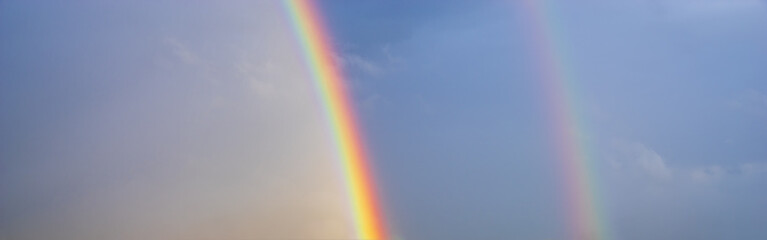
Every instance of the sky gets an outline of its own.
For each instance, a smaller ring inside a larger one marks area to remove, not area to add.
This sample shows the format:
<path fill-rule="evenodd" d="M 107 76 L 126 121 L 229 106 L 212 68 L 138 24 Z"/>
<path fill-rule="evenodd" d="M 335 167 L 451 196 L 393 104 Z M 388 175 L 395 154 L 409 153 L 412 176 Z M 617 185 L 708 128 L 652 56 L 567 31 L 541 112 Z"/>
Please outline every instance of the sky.
<path fill-rule="evenodd" d="M 334 48 L 335 65 L 342 70 L 370 160 L 392 239 L 568 239 L 564 189 L 546 97 L 536 60 L 544 53 L 531 31 L 544 26 L 549 34 L 551 55 L 563 70 L 572 113 L 585 137 L 582 146 L 591 162 L 595 204 L 609 239 L 767 239 L 767 66 L 767 2 L 759 0 L 627 0 L 545 1 L 543 17 L 548 23 L 536 25 L 522 1 L 495 0 L 357 1 L 316 1 Z M 0 239 L 354 239 L 347 198 L 321 102 L 286 8 L 279 0 L 233 1 L 9 1 L 0 1 Z"/>

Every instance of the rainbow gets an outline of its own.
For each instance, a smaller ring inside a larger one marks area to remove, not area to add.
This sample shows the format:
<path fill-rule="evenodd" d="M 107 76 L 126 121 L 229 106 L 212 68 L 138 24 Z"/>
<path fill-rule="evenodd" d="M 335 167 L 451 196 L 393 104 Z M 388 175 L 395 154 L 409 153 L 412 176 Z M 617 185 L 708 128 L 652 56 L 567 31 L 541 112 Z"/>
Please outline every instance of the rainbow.
<path fill-rule="evenodd" d="M 303 51 L 329 124 L 331 129 L 337 153 L 342 166 L 350 202 L 352 206 L 351 210 L 357 238 L 367 240 L 382 240 L 387 238 L 382 215 L 376 194 L 374 180 L 355 118 L 354 110 L 349 98 L 344 79 L 333 58 L 334 50 L 319 10 L 312 0 L 285 0 L 284 2 Z"/>
<path fill-rule="evenodd" d="M 573 84 L 573 76 L 568 71 L 566 61 L 567 57 L 562 39 L 556 34 L 561 32 L 555 18 L 553 5 L 547 4 L 547 0 L 522 0 L 523 4 L 530 26 L 530 35 L 535 45 L 534 50 L 535 60 L 540 79 L 543 86 L 549 123 L 552 128 L 551 134 L 555 142 L 557 158 L 559 162 L 562 184 L 565 196 L 563 203 L 567 212 L 566 219 L 568 239 L 581 240 L 601 240 L 608 239 L 605 223 L 601 219 L 602 213 L 598 200 L 597 170 L 587 146 L 588 138 L 585 123 L 578 115 L 579 112 Z"/>

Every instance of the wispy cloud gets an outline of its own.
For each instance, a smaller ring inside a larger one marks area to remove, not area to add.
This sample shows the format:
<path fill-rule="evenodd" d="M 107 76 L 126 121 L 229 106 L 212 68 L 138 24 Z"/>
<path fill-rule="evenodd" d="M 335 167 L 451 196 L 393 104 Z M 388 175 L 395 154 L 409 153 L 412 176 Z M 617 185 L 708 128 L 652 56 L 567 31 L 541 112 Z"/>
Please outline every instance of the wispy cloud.
<path fill-rule="evenodd" d="M 364 73 L 375 76 L 379 76 L 384 73 L 384 70 L 379 64 L 375 63 L 371 60 L 362 57 L 358 55 L 350 54 L 346 54 L 340 57 L 337 57 L 339 63 L 340 62 L 342 67 L 347 68 L 353 68 L 361 71 Z"/>
<path fill-rule="evenodd" d="M 759 0 L 656 0 L 658 6 L 664 8 L 667 13 L 677 18 L 703 18 L 715 16 L 732 15 L 737 15 L 751 13 L 762 13 L 766 10 L 765 7 L 767 7 L 763 1 Z"/>
<path fill-rule="evenodd" d="M 612 144 L 612 150 L 608 151 L 606 159 L 611 168 L 623 173 L 632 174 L 640 174 L 655 180 L 672 181 L 679 183 L 689 182 L 701 184 L 706 184 L 752 176 L 759 176 L 767 173 L 767 164 L 760 162 L 752 162 L 724 164 L 704 164 L 688 166 L 679 166 L 673 167 L 669 166 L 664 158 L 654 150 L 641 143 L 622 140 L 615 140 Z M 726 163 L 730 161 L 720 161 Z"/>
<path fill-rule="evenodd" d="M 744 92 L 729 102 L 729 105 L 734 108 L 757 117 L 767 120 L 767 94 L 762 93 L 756 90 L 751 89 Z"/>
<path fill-rule="evenodd" d="M 726 175 L 726 171 L 723 167 L 716 165 L 710 165 L 712 166 L 696 167 L 689 171 L 689 175 L 691 180 L 698 183 L 708 183 L 720 180 Z"/>
<path fill-rule="evenodd" d="M 613 146 L 616 151 L 608 158 L 614 167 L 624 169 L 637 169 L 645 175 L 657 180 L 667 180 L 673 177 L 673 173 L 672 169 L 668 167 L 664 159 L 655 151 L 641 143 L 620 140 L 614 141 Z"/>

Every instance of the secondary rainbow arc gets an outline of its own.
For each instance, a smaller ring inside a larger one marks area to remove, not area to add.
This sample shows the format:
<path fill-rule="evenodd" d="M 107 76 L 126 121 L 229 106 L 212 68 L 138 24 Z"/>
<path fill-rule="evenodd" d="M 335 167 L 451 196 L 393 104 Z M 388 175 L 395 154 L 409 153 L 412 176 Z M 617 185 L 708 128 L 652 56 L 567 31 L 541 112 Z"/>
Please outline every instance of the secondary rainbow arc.
<path fill-rule="evenodd" d="M 531 27 L 529 33 L 535 45 L 534 54 L 536 63 L 544 91 L 544 96 L 553 139 L 559 164 L 562 184 L 565 196 L 563 203 L 567 211 L 567 217 L 568 239 L 581 240 L 604 240 L 609 238 L 605 224 L 602 220 L 602 209 L 598 208 L 600 199 L 598 194 L 597 171 L 588 147 L 588 138 L 585 123 L 578 108 L 574 83 L 574 77 L 568 71 L 567 58 L 561 34 L 553 5 L 548 0 L 522 0 Z"/>

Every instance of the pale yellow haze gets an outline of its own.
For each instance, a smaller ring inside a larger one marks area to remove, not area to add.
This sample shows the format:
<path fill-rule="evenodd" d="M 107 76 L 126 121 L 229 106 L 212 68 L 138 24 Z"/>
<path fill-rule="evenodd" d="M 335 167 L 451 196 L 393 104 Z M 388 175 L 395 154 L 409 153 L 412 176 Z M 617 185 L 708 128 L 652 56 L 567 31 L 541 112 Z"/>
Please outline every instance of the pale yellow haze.
<path fill-rule="evenodd" d="M 26 218 L 8 224 L 10 239 L 196 240 L 201 239 L 350 239 L 354 236 L 344 184 L 325 119 L 292 27 L 280 1 L 236 2 L 238 1 L 179 3 L 180 8 L 141 12 L 132 8 L 117 10 L 133 19 L 160 19 L 154 30 L 142 35 L 143 26 L 120 26 L 102 34 L 120 36 L 125 31 L 139 31 L 124 41 L 148 41 L 152 50 L 138 58 L 121 58 L 120 54 L 146 50 L 127 48 L 114 50 L 120 65 L 96 62 L 95 71 L 109 71 L 116 76 L 123 73 L 135 76 L 136 81 L 115 94 L 108 93 L 90 110 L 78 113 L 57 135 L 68 147 L 57 155 L 60 165 L 40 166 L 31 191 L 58 191 L 63 200 Z M 155 16 L 150 14 L 169 14 L 173 16 Z"/>

